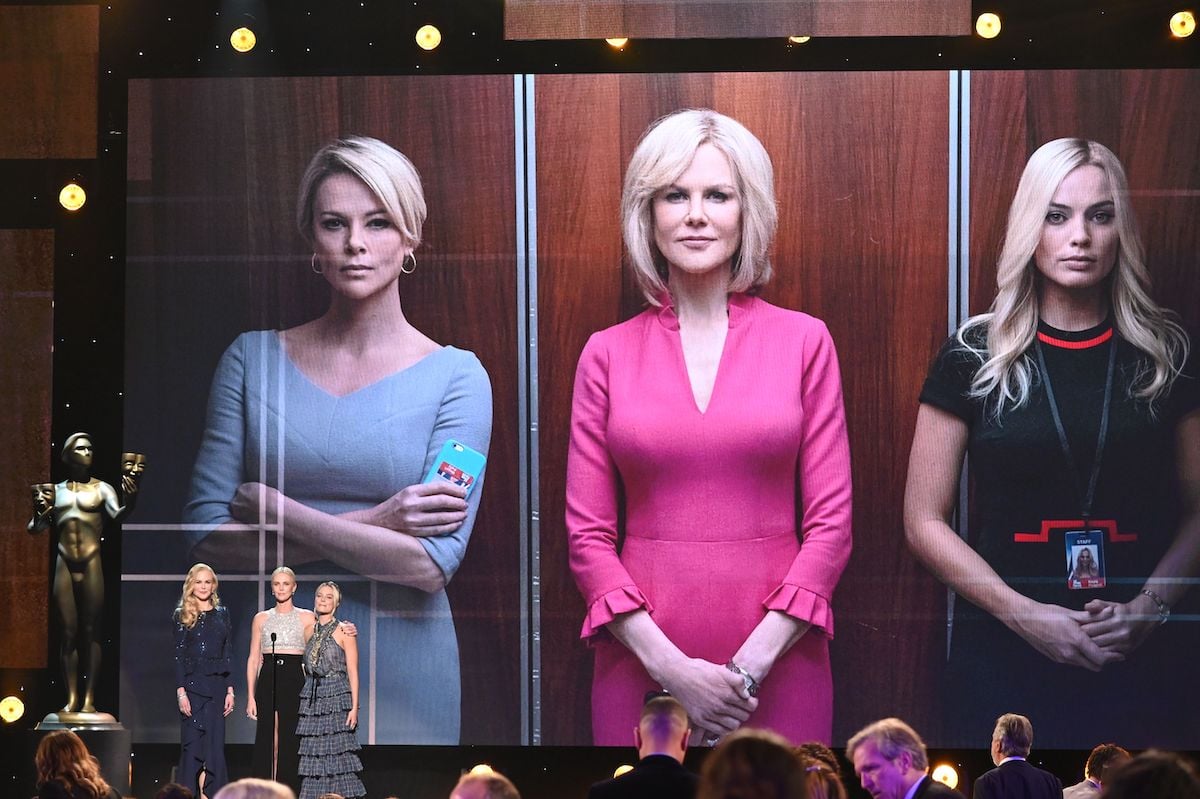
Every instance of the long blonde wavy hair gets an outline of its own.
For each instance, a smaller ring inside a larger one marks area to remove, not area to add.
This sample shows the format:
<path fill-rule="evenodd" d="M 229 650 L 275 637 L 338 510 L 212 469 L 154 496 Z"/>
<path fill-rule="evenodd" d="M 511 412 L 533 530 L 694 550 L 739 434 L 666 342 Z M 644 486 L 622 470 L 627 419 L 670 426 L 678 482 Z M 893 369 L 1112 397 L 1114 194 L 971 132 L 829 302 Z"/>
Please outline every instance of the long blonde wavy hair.
<path fill-rule="evenodd" d="M 215 572 L 211 567 L 203 563 L 196 563 L 189 569 L 183 584 L 180 601 L 176 608 L 176 617 L 181 624 L 190 629 L 194 627 L 200 613 L 199 602 L 192 593 L 194 584 L 199 573 L 206 571 L 213 576 L 213 591 L 211 596 L 214 610 L 221 604 L 218 592 L 219 581 Z"/>
<path fill-rule="evenodd" d="M 997 294 L 988 312 L 969 318 L 956 332 L 959 344 L 979 357 L 981 363 L 972 381 L 970 396 L 991 402 L 996 417 L 1006 408 L 1018 408 L 1029 400 L 1034 368 L 1027 353 L 1034 343 L 1040 314 L 1038 284 L 1041 278 L 1034 260 L 1050 203 L 1062 180 L 1073 170 L 1086 165 L 1098 166 L 1107 176 L 1115 208 L 1115 223 L 1119 241 L 1116 264 L 1108 279 L 1110 305 L 1117 333 L 1144 354 L 1143 363 L 1130 388 L 1132 395 L 1151 404 L 1166 395 L 1186 359 L 1189 346 L 1188 337 L 1171 312 L 1159 306 L 1150 296 L 1150 277 L 1145 262 L 1145 253 L 1129 198 L 1128 183 L 1122 164 L 1106 146 L 1093 141 L 1065 137 L 1042 144 L 1031 156 L 1023 172 L 1009 211 L 1007 228 L 997 270 Z"/>

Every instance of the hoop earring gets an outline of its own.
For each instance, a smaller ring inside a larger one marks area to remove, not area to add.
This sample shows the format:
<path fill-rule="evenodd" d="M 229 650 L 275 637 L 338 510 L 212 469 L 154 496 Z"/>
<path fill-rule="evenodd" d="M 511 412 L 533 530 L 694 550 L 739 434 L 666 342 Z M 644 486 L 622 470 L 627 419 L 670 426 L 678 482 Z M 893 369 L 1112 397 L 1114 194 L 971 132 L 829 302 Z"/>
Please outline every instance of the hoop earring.
<path fill-rule="evenodd" d="M 404 274 L 409 275 L 416 271 L 417 262 L 414 254 L 410 252 L 402 261 L 400 271 Z M 406 270 L 405 266 L 409 261 L 411 258 L 411 267 Z"/>
<path fill-rule="evenodd" d="M 310 265 L 312 272 L 318 275 L 323 275 L 323 268 L 318 266 L 317 255 L 313 253 L 310 263 Z"/>

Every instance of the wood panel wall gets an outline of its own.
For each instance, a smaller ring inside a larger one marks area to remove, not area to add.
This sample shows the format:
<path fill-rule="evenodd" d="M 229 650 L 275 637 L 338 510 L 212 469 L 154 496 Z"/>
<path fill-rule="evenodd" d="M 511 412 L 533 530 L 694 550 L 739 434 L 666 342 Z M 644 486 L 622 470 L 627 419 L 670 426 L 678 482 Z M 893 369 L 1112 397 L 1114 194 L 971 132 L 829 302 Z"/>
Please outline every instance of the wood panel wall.
<path fill-rule="evenodd" d="M 619 36 L 641 38 L 782 38 L 792 35 L 833 36 L 961 36 L 970 34 L 971 8 L 969 0 L 916 0 L 904 3 L 902 14 L 895 0 L 858 0 L 849 4 L 841 0 L 646 0 L 505 0 L 505 39 L 594 39 Z"/>
<path fill-rule="evenodd" d="M 327 285 L 310 271 L 310 252 L 295 230 L 296 189 L 308 160 L 318 147 L 339 135 L 358 133 L 386 140 L 411 158 L 422 176 L 429 212 L 415 274 L 401 281 L 405 311 L 412 323 L 436 340 L 476 352 L 490 374 L 494 393 L 494 424 L 486 490 L 468 555 L 449 590 L 461 644 L 464 742 L 518 743 L 520 734 L 519 677 L 520 618 L 517 423 L 516 269 L 513 81 L 510 75 L 489 77 L 291 78 L 133 82 L 130 89 L 130 148 L 126 407 L 127 441 L 141 447 L 155 467 L 155 495 L 139 506 L 138 522 L 178 522 L 201 429 L 209 383 L 220 352 L 243 330 L 289 327 L 320 315 L 327 305 Z"/>
<path fill-rule="evenodd" d="M 6 109 L 0 116 L 0 159 L 55 158 L 92 158 L 96 156 L 99 37 L 99 5 L 26 5 L 0 5 L 0 108 Z"/>
<path fill-rule="evenodd" d="M 938 652 L 944 652 L 944 591 L 915 564 L 903 542 L 901 502 L 917 395 L 930 358 L 946 331 L 948 86 L 946 73 L 816 73 L 808 74 L 549 76 L 537 77 L 539 355 L 543 741 L 552 745 L 590 742 L 591 655 L 577 637 L 585 609 L 567 568 L 563 487 L 574 363 L 589 333 L 635 315 L 643 304 L 622 261 L 618 209 L 623 169 L 645 126 L 662 114 L 684 107 L 711 107 L 739 119 L 761 138 L 775 164 L 781 223 L 774 253 L 777 275 L 764 296 L 772 302 L 814 314 L 827 322 L 840 352 L 855 475 L 855 551 L 834 599 L 838 633 L 832 648 L 835 678 L 835 736 L 839 741 L 863 723 L 900 707 L 919 728 L 934 718 Z"/>
<path fill-rule="evenodd" d="M 1200 331 L 1200 283 L 1196 273 L 1200 252 L 1200 157 L 1200 114 L 1191 98 L 1200 96 L 1200 72 L 1193 70 L 1127 70 L 1119 71 L 1025 71 L 972 73 L 971 112 L 971 312 L 985 311 L 995 294 L 996 261 L 1002 244 L 1008 208 L 1027 159 L 1040 144 L 1061 137 L 1079 137 L 1098 141 L 1111 149 L 1124 164 L 1158 302 L 1180 313 L 1191 332 Z"/>
<path fill-rule="evenodd" d="M 48 608 L 50 567 L 54 533 L 44 531 L 34 537 L 25 531 L 33 509 L 29 485 L 53 481 L 59 470 L 52 469 L 50 417 L 53 355 L 54 232 L 49 230 L 0 230 L 0 353 L 0 382 L 4 387 L 4 421 L 0 431 L 0 505 L 0 591 L 20 601 L 0 603 L 0 633 L 5 643 L 0 648 L 0 668 L 24 669 L 43 668 L 47 665 Z"/>

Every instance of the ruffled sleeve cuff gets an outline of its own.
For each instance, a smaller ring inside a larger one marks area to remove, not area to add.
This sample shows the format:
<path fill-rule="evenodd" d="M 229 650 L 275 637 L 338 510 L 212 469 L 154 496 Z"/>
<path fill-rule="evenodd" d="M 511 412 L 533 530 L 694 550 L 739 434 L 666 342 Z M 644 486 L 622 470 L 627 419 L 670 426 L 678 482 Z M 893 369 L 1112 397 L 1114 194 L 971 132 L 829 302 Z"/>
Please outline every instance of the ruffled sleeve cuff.
<path fill-rule="evenodd" d="M 589 639 L 604 632 L 604 627 L 618 615 L 640 609 L 653 610 L 649 601 L 636 586 L 630 585 L 621 587 L 603 594 L 592 603 L 585 618 L 581 632 L 581 639 Z"/>
<path fill-rule="evenodd" d="M 775 590 L 762 604 L 766 610 L 781 612 L 810 624 L 829 638 L 833 638 L 833 612 L 828 600 L 820 595 L 798 586 L 785 583 Z"/>

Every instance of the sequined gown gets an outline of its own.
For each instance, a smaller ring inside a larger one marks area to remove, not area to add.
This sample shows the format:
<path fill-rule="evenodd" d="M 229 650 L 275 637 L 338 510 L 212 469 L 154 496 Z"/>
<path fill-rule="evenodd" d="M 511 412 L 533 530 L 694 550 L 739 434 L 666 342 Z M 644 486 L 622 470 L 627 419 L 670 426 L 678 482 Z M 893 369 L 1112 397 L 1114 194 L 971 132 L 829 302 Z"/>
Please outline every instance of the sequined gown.
<path fill-rule="evenodd" d="M 190 629 L 179 621 L 178 610 L 175 617 L 175 661 L 176 685 L 185 689 L 190 704 L 191 716 L 180 714 L 181 734 L 181 752 L 175 780 L 199 795 L 198 783 L 200 774 L 204 772 L 204 794 L 211 797 L 229 781 L 224 752 L 225 727 L 224 706 L 225 697 L 232 684 L 231 657 L 231 624 L 229 610 L 223 605 L 201 613 Z"/>
<path fill-rule="evenodd" d="M 347 669 L 345 652 L 331 635 L 338 622 L 334 619 L 324 625 L 319 625 L 307 644 L 304 657 L 306 679 L 301 695 L 298 727 L 300 763 L 299 770 L 302 780 L 300 799 L 315 799 L 325 793 L 336 793 L 348 799 L 365 796 L 365 789 L 358 775 L 363 770 L 357 751 L 361 748 L 353 730 L 345 726 L 346 717 L 353 704 Z"/>

